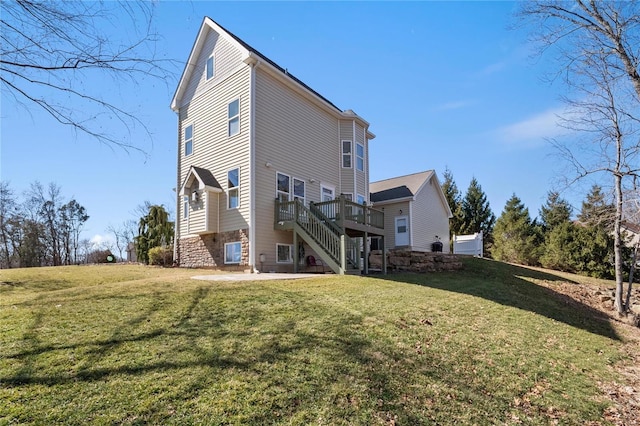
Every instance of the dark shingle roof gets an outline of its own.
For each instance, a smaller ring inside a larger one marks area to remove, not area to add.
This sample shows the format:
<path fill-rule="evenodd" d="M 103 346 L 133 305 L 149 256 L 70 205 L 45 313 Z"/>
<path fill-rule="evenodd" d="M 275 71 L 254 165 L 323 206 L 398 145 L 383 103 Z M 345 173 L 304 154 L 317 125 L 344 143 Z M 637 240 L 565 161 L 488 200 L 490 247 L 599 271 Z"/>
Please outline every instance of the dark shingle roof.
<path fill-rule="evenodd" d="M 218 182 L 210 171 L 206 169 L 194 166 L 192 166 L 194 171 L 202 181 L 205 186 L 222 189 L 221 185 Z"/>
<path fill-rule="evenodd" d="M 388 200 L 408 197 L 412 197 L 414 195 L 407 186 L 403 185 L 402 186 L 396 187 L 373 193 L 370 193 L 370 198 L 371 202 L 379 202 Z"/>

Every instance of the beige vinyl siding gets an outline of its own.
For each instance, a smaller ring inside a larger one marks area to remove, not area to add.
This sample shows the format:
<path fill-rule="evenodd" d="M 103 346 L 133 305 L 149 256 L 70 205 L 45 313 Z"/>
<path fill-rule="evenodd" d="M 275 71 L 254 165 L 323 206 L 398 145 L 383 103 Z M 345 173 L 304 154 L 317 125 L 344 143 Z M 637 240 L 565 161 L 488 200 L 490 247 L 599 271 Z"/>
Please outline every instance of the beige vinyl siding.
<path fill-rule="evenodd" d="M 276 173 L 280 172 L 305 181 L 306 201 L 320 201 L 320 183 L 326 183 L 339 189 L 340 157 L 340 145 L 337 119 L 315 105 L 263 69 L 258 67 L 255 72 L 256 77 L 255 88 L 255 186 L 256 231 L 255 246 L 255 256 L 265 253 L 267 265 L 276 265 L 276 243 L 292 244 L 292 232 L 274 231 L 274 203 L 276 196 Z"/>
<path fill-rule="evenodd" d="M 443 252 L 449 252 L 449 221 L 446 210 L 438 194 L 437 181 L 431 178 L 416 195 L 412 213 L 413 239 L 413 247 L 418 250 L 422 250 L 431 251 L 431 245 L 435 240 L 436 235 L 440 237 L 443 247 Z"/>
<path fill-rule="evenodd" d="M 207 231 L 213 233 L 219 233 L 219 220 L 220 212 L 219 201 L 222 197 L 222 194 L 210 192 L 207 191 L 208 204 L 207 213 L 208 226 Z"/>
<path fill-rule="evenodd" d="M 341 177 L 340 181 L 341 187 L 337 189 L 336 195 L 343 193 L 350 193 L 354 194 L 353 200 L 355 200 L 354 172 L 355 168 L 355 142 L 353 129 L 354 129 L 354 120 L 340 120 L 340 169 Z M 351 163 L 352 167 L 348 168 L 342 168 L 342 140 L 347 140 L 351 141 Z"/>
<path fill-rule="evenodd" d="M 199 194 L 199 199 L 196 203 L 190 200 L 189 205 L 189 213 L 187 231 L 188 234 L 194 234 L 201 233 L 205 232 L 206 226 L 205 203 L 206 201 L 204 191 L 198 189 L 197 193 Z"/>
<path fill-rule="evenodd" d="M 182 128 L 185 124 L 194 124 L 193 145 L 193 154 L 183 158 L 183 150 L 179 151 L 180 161 L 180 182 L 183 182 L 191 165 L 210 170 L 224 191 L 219 197 L 219 232 L 223 232 L 248 228 L 249 219 L 250 173 L 249 167 L 250 115 L 250 68 L 245 65 L 235 73 L 220 81 L 210 89 L 191 101 L 180 110 L 181 123 L 179 124 L 181 147 L 184 139 Z M 240 168 L 240 209 L 227 209 L 227 172 L 234 168 Z M 238 98 L 240 99 L 240 133 L 231 137 L 228 136 L 228 103 Z M 210 211 L 209 215 L 217 213 Z"/>
<path fill-rule="evenodd" d="M 402 202 L 392 203 L 381 205 L 376 205 L 373 207 L 379 210 L 383 210 L 384 214 L 384 221 L 385 249 L 391 249 L 396 247 L 395 239 L 395 218 L 399 216 L 407 216 L 409 219 L 409 232 L 412 233 L 412 222 L 410 214 L 410 201 L 404 201 Z M 400 215 L 399 210 L 403 210 Z"/>
<path fill-rule="evenodd" d="M 202 49 L 199 56 L 196 60 L 192 77 L 187 86 L 183 95 L 181 107 L 190 101 L 189 100 L 199 96 L 210 88 L 229 77 L 229 75 L 235 72 L 239 66 L 244 65 L 242 62 L 242 54 L 234 45 L 211 29 L 208 29 L 208 33 Z M 213 53 L 215 60 L 215 73 L 212 79 L 206 81 L 206 64 L 207 60 Z"/>
<path fill-rule="evenodd" d="M 354 162 L 354 168 L 356 171 L 356 184 L 357 194 L 363 195 L 368 201 L 368 167 L 369 169 L 368 160 L 368 145 L 365 136 L 365 131 L 363 127 L 356 123 L 355 125 Z M 356 156 L 357 149 L 355 143 L 363 144 L 364 150 L 364 172 L 357 171 L 357 154 Z M 356 200 L 356 195 L 354 195 L 354 200 Z"/>

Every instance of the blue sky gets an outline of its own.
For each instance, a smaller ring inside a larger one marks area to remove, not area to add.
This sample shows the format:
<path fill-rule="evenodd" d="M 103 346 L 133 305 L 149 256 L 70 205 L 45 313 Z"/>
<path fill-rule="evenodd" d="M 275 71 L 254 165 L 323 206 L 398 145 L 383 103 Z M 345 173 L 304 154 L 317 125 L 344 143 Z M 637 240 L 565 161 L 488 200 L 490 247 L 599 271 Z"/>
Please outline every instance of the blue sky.
<path fill-rule="evenodd" d="M 352 109 L 372 124 L 370 130 L 377 136 L 370 145 L 370 179 L 378 180 L 435 168 L 440 177 L 447 166 L 463 194 L 475 175 L 488 197 L 492 209 L 497 217 L 513 192 L 520 197 L 534 218 L 557 178 L 558 162 L 545 138 L 559 134 L 556 114 L 561 111 L 561 85 L 542 82 L 546 73 L 553 69 L 549 58 L 532 58 L 525 31 L 508 29 L 516 23 L 513 13 L 517 5 L 511 2 L 286 2 L 193 2 L 157 2 L 155 26 L 163 38 L 156 46 L 161 57 L 186 61 L 204 15 L 209 16 L 329 99 L 341 109 Z M 66 197 L 73 197 L 87 209 L 90 218 L 85 227 L 84 238 L 105 237 L 107 227 L 135 218 L 134 209 L 146 200 L 167 206 L 173 212 L 176 162 L 177 117 L 169 107 L 182 68 L 181 64 L 168 86 L 147 80 L 119 95 L 124 106 L 137 112 L 153 134 L 153 144 L 141 140 L 140 147 L 148 151 L 149 157 L 96 143 L 89 137 L 60 126 L 42 112 L 18 107 L 2 94 L 0 178 L 20 193 L 34 181 L 58 183 Z M 562 194 L 578 208 L 584 194 L 574 191 Z M 84 82 L 111 91 L 110 80 L 95 79 Z"/>

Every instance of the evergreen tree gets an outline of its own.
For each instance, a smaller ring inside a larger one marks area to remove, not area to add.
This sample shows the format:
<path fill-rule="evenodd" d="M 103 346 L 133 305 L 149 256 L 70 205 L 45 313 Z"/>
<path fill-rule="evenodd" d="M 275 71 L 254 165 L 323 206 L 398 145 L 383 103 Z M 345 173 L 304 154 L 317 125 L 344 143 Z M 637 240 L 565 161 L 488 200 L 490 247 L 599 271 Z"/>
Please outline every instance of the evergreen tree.
<path fill-rule="evenodd" d="M 454 180 L 452 172 L 447 167 L 443 174 L 444 180 L 442 188 L 451 211 L 453 216 L 449 221 L 450 227 L 450 237 L 454 234 L 460 234 L 463 221 L 462 206 L 461 194 Z"/>
<path fill-rule="evenodd" d="M 140 218 L 138 235 L 135 239 L 137 258 L 142 262 L 149 263 L 149 250 L 155 247 L 164 247 L 172 244 L 174 233 L 174 223 L 169 221 L 169 217 L 167 212 L 163 206 L 159 205 L 151 205 L 147 214 Z"/>
<path fill-rule="evenodd" d="M 534 225 L 531 220 L 528 209 L 514 193 L 506 204 L 501 216 L 497 219 L 493 232 L 493 238 L 494 244 L 492 248 L 492 255 L 495 259 L 515 263 L 529 265 L 538 263 L 538 250 L 537 237 Z"/>
<path fill-rule="evenodd" d="M 461 205 L 463 220 L 461 228 L 461 233 L 469 234 L 483 232 L 485 241 L 490 237 L 496 218 L 491 210 L 486 195 L 474 176 L 471 181 Z"/>
<path fill-rule="evenodd" d="M 606 197 L 599 185 L 594 184 L 586 198 L 582 203 L 581 211 L 578 216 L 578 220 L 585 226 L 596 226 L 601 227 L 606 230 L 612 230 L 615 212 L 615 207 L 607 201 Z"/>
<path fill-rule="evenodd" d="M 551 190 L 547 195 L 547 201 L 541 208 L 539 212 L 542 228 L 545 233 L 549 232 L 555 228 L 570 221 L 570 219 L 572 212 L 572 208 L 568 202 L 560 197 L 559 193 Z"/>

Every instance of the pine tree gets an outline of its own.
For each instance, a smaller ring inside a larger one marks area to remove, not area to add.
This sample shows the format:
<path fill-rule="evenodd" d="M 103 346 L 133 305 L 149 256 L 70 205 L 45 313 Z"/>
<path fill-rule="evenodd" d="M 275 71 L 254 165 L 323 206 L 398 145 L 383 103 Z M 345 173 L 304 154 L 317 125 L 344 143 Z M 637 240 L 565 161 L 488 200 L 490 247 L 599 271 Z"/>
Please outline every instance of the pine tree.
<path fill-rule="evenodd" d="M 461 205 L 463 218 L 463 222 L 461 228 L 461 233 L 469 234 L 483 232 L 486 241 L 490 236 L 496 219 L 490 207 L 485 193 L 474 176 L 471 181 Z"/>
<path fill-rule="evenodd" d="M 562 224 L 569 222 L 572 212 L 572 207 L 567 201 L 561 198 L 558 192 L 553 191 L 549 191 L 547 195 L 547 201 L 541 208 L 539 212 L 542 228 L 545 233 L 549 232 L 553 229 Z"/>
<path fill-rule="evenodd" d="M 447 167 L 443 174 L 444 180 L 442 187 L 444 193 L 453 216 L 449 221 L 450 227 L 450 236 L 454 234 L 460 234 L 463 221 L 461 194 L 454 180 L 452 172 Z"/>
<path fill-rule="evenodd" d="M 594 226 L 601 227 L 606 230 L 612 230 L 615 211 L 615 207 L 605 199 L 607 198 L 599 185 L 594 184 L 586 198 L 582 203 L 582 207 L 578 219 L 581 223 L 587 226 Z"/>
<path fill-rule="evenodd" d="M 514 193 L 506 204 L 501 216 L 497 219 L 493 233 L 493 238 L 494 244 L 492 248 L 492 255 L 495 259 L 515 263 L 529 265 L 536 264 L 538 260 L 538 250 L 537 237 L 534 226 L 531 220 L 528 209 Z"/>

